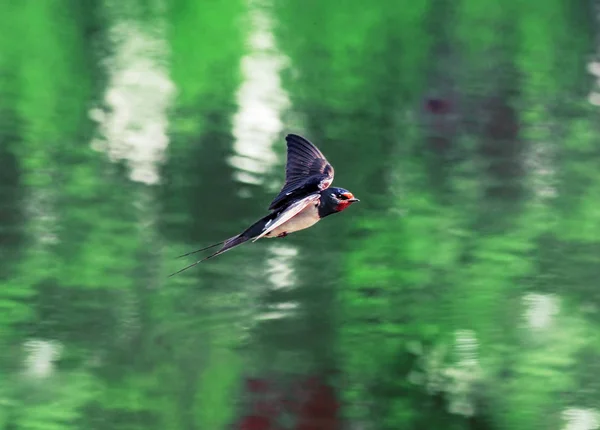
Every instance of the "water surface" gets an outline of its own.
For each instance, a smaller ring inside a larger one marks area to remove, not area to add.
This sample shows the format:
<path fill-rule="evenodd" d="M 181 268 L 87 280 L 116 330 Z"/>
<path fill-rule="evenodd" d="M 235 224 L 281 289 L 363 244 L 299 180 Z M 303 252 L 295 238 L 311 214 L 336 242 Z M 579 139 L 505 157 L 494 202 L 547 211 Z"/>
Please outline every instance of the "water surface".
<path fill-rule="evenodd" d="M 592 2 L 493 0 L 385 0 L 367 5 L 364 1 L 249 0 L 57 1 L 52 2 L 5 2 L 0 5 L 0 430 L 68 429 L 303 430 L 491 429 L 589 430 L 600 428 L 599 254 L 600 250 L 600 73 L 597 12 Z M 346 212 L 286 238 L 247 245 L 172 278 L 166 277 L 187 263 L 175 256 L 234 235 L 262 216 L 283 181 L 286 132 L 301 133 L 317 144 L 336 168 L 335 185 L 349 189 L 362 201 Z"/>

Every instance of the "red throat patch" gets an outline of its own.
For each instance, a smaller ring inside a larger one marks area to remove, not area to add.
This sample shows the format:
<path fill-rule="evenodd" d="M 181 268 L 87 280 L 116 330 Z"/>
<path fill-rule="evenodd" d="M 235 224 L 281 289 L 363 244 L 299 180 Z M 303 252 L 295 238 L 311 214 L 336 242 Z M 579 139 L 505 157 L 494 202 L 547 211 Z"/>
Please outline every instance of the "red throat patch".
<path fill-rule="evenodd" d="M 336 207 L 336 211 L 339 212 L 344 210 L 350 206 L 350 205 L 355 202 L 351 200 L 354 199 L 354 195 L 350 192 L 345 192 L 347 193 L 341 194 L 348 200 L 341 200 L 339 204 Z"/>
<path fill-rule="evenodd" d="M 339 212 L 344 210 L 350 206 L 353 202 L 346 200 L 342 200 L 344 201 L 340 201 L 340 202 L 336 207 L 336 211 Z"/>

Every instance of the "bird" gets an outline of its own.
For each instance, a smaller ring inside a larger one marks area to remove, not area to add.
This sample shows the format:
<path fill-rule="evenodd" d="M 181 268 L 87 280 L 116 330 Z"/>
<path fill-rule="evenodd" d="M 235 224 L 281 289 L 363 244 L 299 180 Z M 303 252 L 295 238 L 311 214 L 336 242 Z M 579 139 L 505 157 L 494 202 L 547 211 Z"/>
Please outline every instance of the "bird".
<path fill-rule="evenodd" d="M 283 238 L 291 233 L 311 227 L 323 218 L 344 211 L 354 203 L 361 201 L 345 188 L 331 187 L 334 177 L 334 169 L 319 149 L 307 139 L 297 134 L 289 134 L 285 137 L 287 145 L 287 156 L 285 182 L 279 194 L 274 198 L 269 207 L 270 213 L 253 224 L 241 233 L 220 242 L 179 256 L 184 257 L 219 246 L 222 246 L 218 251 L 185 267 L 169 276 L 173 276 L 186 270 L 204 261 L 224 253 L 250 240 L 254 242 L 263 238 Z"/>

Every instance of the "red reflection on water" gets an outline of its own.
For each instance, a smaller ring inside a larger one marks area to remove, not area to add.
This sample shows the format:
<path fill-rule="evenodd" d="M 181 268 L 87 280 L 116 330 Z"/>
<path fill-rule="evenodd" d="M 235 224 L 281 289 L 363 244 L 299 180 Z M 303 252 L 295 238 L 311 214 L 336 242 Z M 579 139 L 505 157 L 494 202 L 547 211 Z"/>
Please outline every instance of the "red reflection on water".
<path fill-rule="evenodd" d="M 317 378 L 311 377 L 304 381 L 302 388 L 304 392 L 303 399 L 299 406 L 298 421 L 295 430 L 337 430 L 341 428 L 337 415 L 339 404 L 336 397 L 334 389 Z"/>
<path fill-rule="evenodd" d="M 430 98 L 425 102 L 426 109 L 430 112 L 434 114 L 444 114 L 450 112 L 451 105 L 449 101 L 444 99 L 438 98 Z"/>
<path fill-rule="evenodd" d="M 263 392 L 269 392 L 269 381 L 265 379 L 259 378 L 246 378 L 246 387 L 247 391 L 254 393 Z"/>
<path fill-rule="evenodd" d="M 262 416 L 253 416 L 249 416 L 243 417 L 238 426 L 239 430 L 271 430 L 271 421 L 269 418 Z"/>
<path fill-rule="evenodd" d="M 280 413 L 282 408 L 281 402 L 277 400 L 258 400 L 252 403 L 252 408 L 255 413 L 259 415 L 262 415 L 270 417 L 274 417 Z"/>
<path fill-rule="evenodd" d="M 338 417 L 339 403 L 336 397 L 335 390 L 317 376 L 311 376 L 292 380 L 286 384 L 265 378 L 246 378 L 244 389 L 244 398 L 246 402 L 247 415 L 243 416 L 235 428 L 239 430 L 341 430 L 341 423 Z M 289 425 L 283 426 L 286 421 Z"/>

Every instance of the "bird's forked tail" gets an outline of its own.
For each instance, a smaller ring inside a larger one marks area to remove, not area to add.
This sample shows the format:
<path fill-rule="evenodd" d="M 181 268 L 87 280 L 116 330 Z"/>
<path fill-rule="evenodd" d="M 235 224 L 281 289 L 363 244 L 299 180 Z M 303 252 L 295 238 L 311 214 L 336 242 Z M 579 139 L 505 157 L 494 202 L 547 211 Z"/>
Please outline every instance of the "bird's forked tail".
<path fill-rule="evenodd" d="M 217 246 L 222 245 L 221 249 L 214 253 L 187 266 L 176 272 L 168 276 L 171 277 L 193 267 L 201 262 L 209 259 L 219 255 L 238 246 L 252 238 L 243 234 L 240 234 L 225 240 L 197 250 L 181 255 L 178 258 L 184 257 L 190 255 L 212 248 Z"/>

